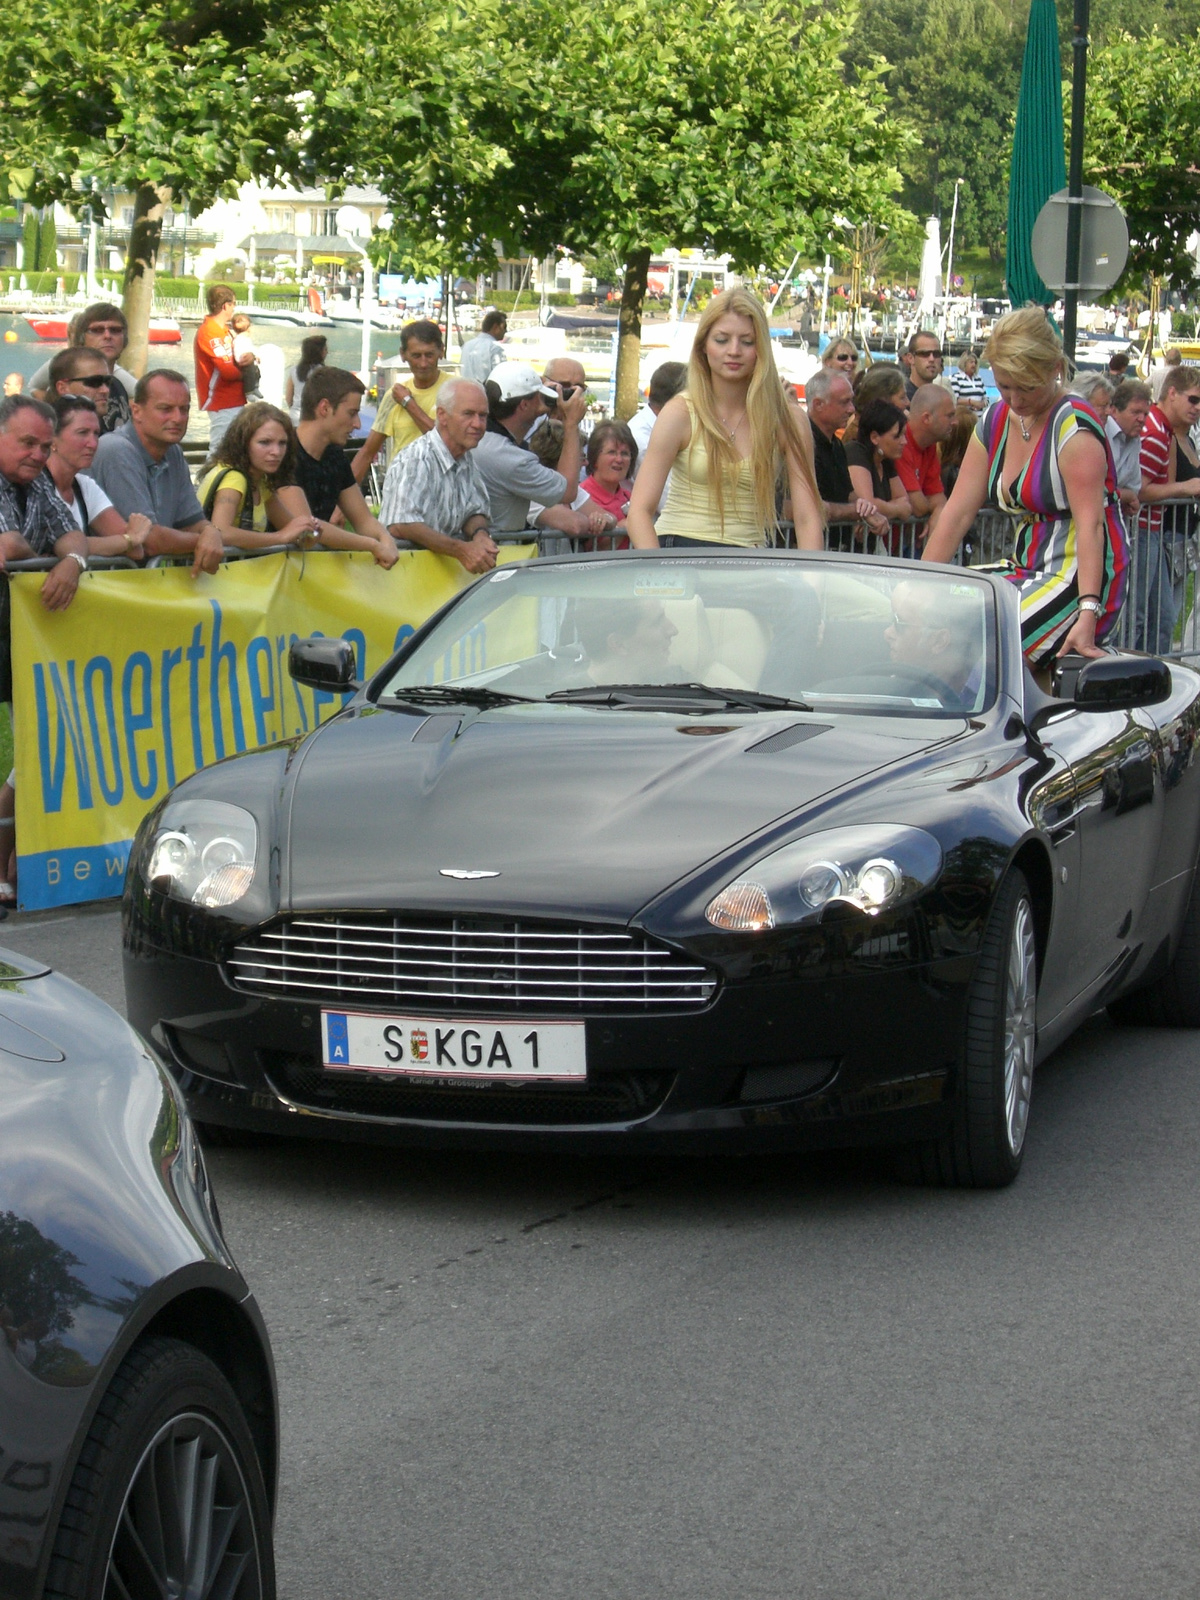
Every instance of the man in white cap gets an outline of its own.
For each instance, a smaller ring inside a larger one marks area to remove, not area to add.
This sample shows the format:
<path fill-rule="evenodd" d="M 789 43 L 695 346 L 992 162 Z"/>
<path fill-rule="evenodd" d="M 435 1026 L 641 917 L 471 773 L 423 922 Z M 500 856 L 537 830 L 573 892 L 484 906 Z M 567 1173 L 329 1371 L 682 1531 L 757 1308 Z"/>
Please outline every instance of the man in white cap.
<path fill-rule="evenodd" d="M 473 456 L 486 487 L 491 507 L 491 525 L 494 532 L 515 533 L 526 527 L 531 501 L 547 507 L 563 504 L 570 507 L 577 493 L 583 457 L 579 426 L 586 411 L 586 392 L 582 387 L 561 401 L 559 390 L 545 383 L 531 364 L 506 362 L 494 367 L 485 385 L 490 407 L 487 429 Z M 556 402 L 565 430 L 558 470 L 543 466 L 526 446 L 525 440 L 533 422 Z"/>

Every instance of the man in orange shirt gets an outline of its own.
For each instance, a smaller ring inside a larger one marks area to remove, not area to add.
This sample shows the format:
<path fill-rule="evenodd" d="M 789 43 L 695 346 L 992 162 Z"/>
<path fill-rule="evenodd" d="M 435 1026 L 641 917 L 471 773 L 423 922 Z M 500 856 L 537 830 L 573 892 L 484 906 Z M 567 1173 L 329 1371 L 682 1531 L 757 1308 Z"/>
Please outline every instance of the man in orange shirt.
<path fill-rule="evenodd" d="M 229 285 L 217 284 L 209 287 L 206 297 L 209 313 L 195 336 L 194 353 L 197 399 L 199 406 L 210 417 L 210 453 L 216 450 L 237 413 L 244 407 L 245 401 L 242 367 L 234 357 L 233 344 L 234 336 L 229 326 L 236 308 L 236 297 Z M 253 355 L 243 357 L 243 365 L 253 360 Z"/>

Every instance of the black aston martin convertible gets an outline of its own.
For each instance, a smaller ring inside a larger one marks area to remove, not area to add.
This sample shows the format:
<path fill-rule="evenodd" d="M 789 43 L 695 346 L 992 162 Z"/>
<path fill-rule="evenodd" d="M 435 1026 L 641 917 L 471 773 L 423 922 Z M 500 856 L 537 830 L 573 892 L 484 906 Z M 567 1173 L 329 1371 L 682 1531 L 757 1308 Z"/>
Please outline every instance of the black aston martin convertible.
<path fill-rule="evenodd" d="M 271 1528 L 278 1448 L 274 1370 L 262 1317 L 225 1244 L 193 1127 L 168 1072 L 122 1019 L 94 996 L 36 961 L 2 949 L 0 978 L 0 1600 L 107 1600 L 155 1596 L 273 1600 L 275 1589 Z"/>
<path fill-rule="evenodd" d="M 493 571 L 436 614 L 366 686 L 355 684 L 352 646 L 334 638 L 296 643 L 290 669 L 299 683 L 345 693 L 345 707 L 312 734 L 213 766 L 182 783 L 145 821 L 132 851 L 123 905 L 129 1015 L 170 1054 L 194 1115 L 206 1124 L 393 1141 L 472 1144 L 731 1141 L 763 1147 L 890 1143 L 928 1180 L 985 1186 L 1011 1182 L 1021 1162 L 1035 1066 L 1090 1011 L 1200 1026 L 1200 946 L 1194 880 L 1200 833 L 1200 676 L 1147 657 L 1069 661 L 1049 696 L 1023 667 L 1014 591 L 998 575 L 835 555 L 674 550 L 548 559 Z"/>

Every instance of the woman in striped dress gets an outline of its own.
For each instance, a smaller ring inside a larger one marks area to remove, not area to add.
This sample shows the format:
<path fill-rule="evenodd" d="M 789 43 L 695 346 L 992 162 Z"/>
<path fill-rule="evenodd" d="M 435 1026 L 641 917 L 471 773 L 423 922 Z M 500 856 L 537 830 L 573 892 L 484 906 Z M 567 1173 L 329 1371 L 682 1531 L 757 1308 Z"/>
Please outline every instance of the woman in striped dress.
<path fill-rule="evenodd" d="M 1117 497 L 1114 464 L 1102 425 L 1086 403 L 1063 392 L 1063 348 L 1040 307 L 1028 307 L 1000 319 L 985 352 L 1002 397 L 982 417 L 964 459 L 955 489 L 925 547 L 924 560 L 950 561 L 979 510 L 989 500 L 1019 520 L 1010 578 L 1020 591 L 1022 646 L 1031 667 L 1045 666 L 1053 656 L 1074 652 L 1094 657 L 1117 619 L 1124 598 L 1128 549 Z"/>

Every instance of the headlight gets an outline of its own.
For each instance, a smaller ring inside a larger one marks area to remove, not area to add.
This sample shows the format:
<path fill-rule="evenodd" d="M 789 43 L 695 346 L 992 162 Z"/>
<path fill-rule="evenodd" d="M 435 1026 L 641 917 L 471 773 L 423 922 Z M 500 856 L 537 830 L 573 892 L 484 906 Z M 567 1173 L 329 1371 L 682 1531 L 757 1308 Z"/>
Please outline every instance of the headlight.
<path fill-rule="evenodd" d="M 923 830 L 898 824 L 841 828 L 812 835 L 764 857 L 715 896 L 705 908 L 705 919 L 723 931 L 764 932 L 778 925 L 792 925 L 818 920 L 827 906 L 843 905 L 872 916 L 892 909 L 930 884 L 941 870 L 942 852 L 937 840 Z"/>
<path fill-rule="evenodd" d="M 182 799 L 166 805 L 150 850 L 147 875 L 153 886 L 178 898 L 213 910 L 232 903 L 247 893 L 254 876 L 258 829 L 253 816 L 241 807 L 215 800 Z"/>

